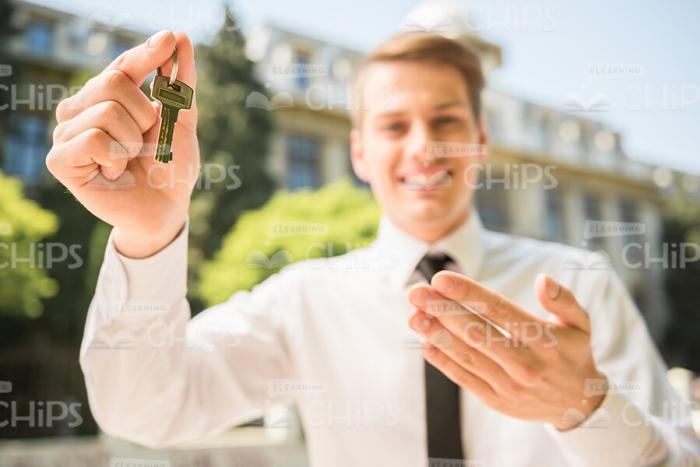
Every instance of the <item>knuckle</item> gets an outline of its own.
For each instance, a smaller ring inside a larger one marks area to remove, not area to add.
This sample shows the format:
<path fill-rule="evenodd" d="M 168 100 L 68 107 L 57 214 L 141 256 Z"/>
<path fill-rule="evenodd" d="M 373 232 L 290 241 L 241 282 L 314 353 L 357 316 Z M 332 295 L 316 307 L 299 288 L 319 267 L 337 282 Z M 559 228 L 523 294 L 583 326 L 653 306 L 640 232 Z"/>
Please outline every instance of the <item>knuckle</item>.
<path fill-rule="evenodd" d="M 110 69 L 116 69 L 120 67 L 124 62 L 129 50 L 123 52 L 116 58 L 115 58 L 110 66 L 113 67 Z"/>
<path fill-rule="evenodd" d="M 45 160 L 45 164 L 48 170 L 51 174 L 56 175 L 60 165 L 59 153 L 56 147 L 53 147 L 46 156 Z"/>
<path fill-rule="evenodd" d="M 482 344 L 486 339 L 484 326 L 480 323 L 476 322 L 470 322 L 465 325 L 463 333 L 464 339 L 467 343 L 473 346 L 477 346 Z"/>
<path fill-rule="evenodd" d="M 109 100 L 104 103 L 102 107 L 101 112 L 103 118 L 108 119 L 105 121 L 115 121 L 123 117 L 123 109 L 122 105 L 117 102 L 113 100 Z"/>
<path fill-rule="evenodd" d="M 471 353 L 465 352 L 464 351 L 459 353 L 459 361 L 462 366 L 468 367 L 472 367 L 474 363 L 473 358 L 470 354 Z"/>
<path fill-rule="evenodd" d="M 84 136 L 86 144 L 90 146 L 99 146 L 103 144 L 105 140 L 106 134 L 104 131 L 98 128 L 91 128 L 86 131 Z"/>
<path fill-rule="evenodd" d="M 54 129 L 52 134 L 52 138 L 54 145 L 58 142 L 62 141 L 63 134 L 65 133 L 65 123 L 58 123 Z"/>
<path fill-rule="evenodd" d="M 519 367 L 520 378 L 526 385 L 531 386 L 537 384 L 542 378 L 542 371 L 540 367 L 536 365 L 532 364 L 524 364 Z"/>
<path fill-rule="evenodd" d="M 110 69 L 105 72 L 105 82 L 103 86 L 112 89 L 117 89 L 115 90 L 123 89 L 130 81 L 124 72 L 118 69 Z"/>
<path fill-rule="evenodd" d="M 72 96 L 64 99 L 59 102 L 56 108 L 56 112 L 55 112 L 57 123 L 61 123 L 68 119 L 67 115 L 68 115 L 72 100 Z"/>

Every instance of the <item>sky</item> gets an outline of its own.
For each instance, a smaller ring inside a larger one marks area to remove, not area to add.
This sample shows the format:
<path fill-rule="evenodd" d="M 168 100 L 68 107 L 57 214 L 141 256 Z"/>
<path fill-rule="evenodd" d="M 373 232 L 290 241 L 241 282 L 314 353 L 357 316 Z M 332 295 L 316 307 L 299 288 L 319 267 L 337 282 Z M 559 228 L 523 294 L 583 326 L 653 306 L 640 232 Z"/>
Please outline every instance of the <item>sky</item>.
<path fill-rule="evenodd" d="M 469 24 L 482 38 L 502 47 L 503 65 L 489 77 L 492 87 L 527 100 L 602 121 L 615 131 L 621 131 L 623 148 L 630 158 L 686 171 L 700 175 L 700 29 L 696 26 L 700 15 L 700 0 L 589 0 L 585 2 L 565 2 L 553 0 L 458 0 L 458 9 L 465 12 Z M 301 0 L 228 0 L 240 18 L 243 31 L 260 22 L 269 22 L 331 42 L 367 52 L 383 39 L 400 29 L 406 15 L 421 2 L 414 0 L 363 0 L 341 1 Z M 196 41 L 206 41 L 215 33 L 222 21 L 221 10 L 222 0 L 150 0 L 122 0 L 108 4 L 86 0 L 32 0 L 39 3 L 121 26 L 152 32 L 162 29 L 185 30 Z"/>

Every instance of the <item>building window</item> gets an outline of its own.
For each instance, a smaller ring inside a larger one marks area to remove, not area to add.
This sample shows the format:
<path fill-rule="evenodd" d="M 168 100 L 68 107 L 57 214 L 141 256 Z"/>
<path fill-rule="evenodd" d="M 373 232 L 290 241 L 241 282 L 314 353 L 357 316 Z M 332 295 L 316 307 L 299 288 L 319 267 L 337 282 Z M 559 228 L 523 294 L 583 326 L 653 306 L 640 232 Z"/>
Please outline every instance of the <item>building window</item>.
<path fill-rule="evenodd" d="M 38 183 L 43 172 L 45 157 L 48 151 L 47 142 L 48 122 L 45 118 L 23 115 L 16 115 L 10 121 L 9 130 L 5 142 L 5 157 L 3 168 L 7 174 L 20 177 L 25 184 L 32 185 Z"/>
<path fill-rule="evenodd" d="M 309 84 L 308 70 L 310 61 L 310 53 L 300 50 L 296 50 L 293 57 L 293 64 L 295 83 L 298 89 L 302 90 L 306 90 Z"/>
<path fill-rule="evenodd" d="M 620 200 L 620 217 L 623 222 L 632 223 L 637 223 L 638 221 L 637 207 L 636 207 L 635 203 L 629 200 Z"/>
<path fill-rule="evenodd" d="M 583 200 L 583 204 L 584 218 L 586 222 L 598 222 L 602 221 L 602 211 L 600 198 L 596 195 L 589 193 L 584 195 Z M 590 233 L 586 239 L 588 248 L 595 251 L 605 248 L 605 238 L 601 236 L 596 228 L 586 228 L 586 233 Z"/>
<path fill-rule="evenodd" d="M 486 108 L 486 114 L 487 128 L 489 136 L 495 141 L 499 141 L 501 136 L 500 117 L 496 110 L 490 108 Z"/>
<path fill-rule="evenodd" d="M 637 226 L 631 225 L 639 222 L 639 219 L 635 203 L 629 200 L 620 200 L 620 220 L 627 225 L 623 227 L 625 233 L 622 239 L 624 249 L 623 253 L 626 257 L 628 264 L 636 264 L 643 259 L 642 250 L 638 247 L 632 247 L 624 248 L 633 243 L 639 244 L 641 240 L 639 234 L 635 234 L 634 232 L 638 232 Z M 642 230 L 642 236 L 644 233 Z"/>
<path fill-rule="evenodd" d="M 565 213 L 563 203 L 563 196 L 561 191 L 557 189 L 544 189 L 545 203 L 545 235 L 551 239 L 565 242 L 566 238 L 565 221 L 564 217 Z"/>
<path fill-rule="evenodd" d="M 546 153 L 550 153 L 551 140 L 551 136 L 550 132 L 551 124 L 549 118 L 543 116 L 539 116 L 536 121 L 536 130 L 537 146 L 542 152 Z"/>
<path fill-rule="evenodd" d="M 316 139 L 304 136 L 296 135 L 292 135 L 287 138 L 287 175 L 286 186 L 288 189 L 309 188 L 316 188 L 320 186 L 320 142 Z"/>
<path fill-rule="evenodd" d="M 51 53 L 53 44 L 53 28 L 51 24 L 44 22 L 32 22 L 27 28 L 27 44 L 30 52 L 37 55 L 46 56 Z"/>
<path fill-rule="evenodd" d="M 491 230 L 505 232 L 509 231 L 510 223 L 509 207 L 507 193 L 503 186 L 496 184 L 489 185 L 484 183 L 475 192 L 478 211 L 483 223 L 486 228 Z"/>

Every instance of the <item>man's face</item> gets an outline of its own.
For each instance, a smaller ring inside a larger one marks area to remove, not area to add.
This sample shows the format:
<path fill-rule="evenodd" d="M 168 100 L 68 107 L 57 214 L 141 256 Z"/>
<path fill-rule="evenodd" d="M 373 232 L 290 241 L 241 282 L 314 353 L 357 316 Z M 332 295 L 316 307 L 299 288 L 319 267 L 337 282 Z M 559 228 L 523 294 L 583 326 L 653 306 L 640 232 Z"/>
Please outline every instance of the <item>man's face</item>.
<path fill-rule="evenodd" d="M 413 62 L 373 63 L 365 72 L 363 92 L 363 117 L 359 128 L 354 130 L 351 137 L 353 166 L 358 177 L 370 184 L 373 192 L 386 214 L 397 226 L 426 241 L 434 242 L 459 225 L 468 215 L 474 187 L 478 177 L 478 164 L 483 156 L 483 149 L 487 143 L 484 125 L 475 119 L 464 79 L 457 69 L 447 65 Z"/>

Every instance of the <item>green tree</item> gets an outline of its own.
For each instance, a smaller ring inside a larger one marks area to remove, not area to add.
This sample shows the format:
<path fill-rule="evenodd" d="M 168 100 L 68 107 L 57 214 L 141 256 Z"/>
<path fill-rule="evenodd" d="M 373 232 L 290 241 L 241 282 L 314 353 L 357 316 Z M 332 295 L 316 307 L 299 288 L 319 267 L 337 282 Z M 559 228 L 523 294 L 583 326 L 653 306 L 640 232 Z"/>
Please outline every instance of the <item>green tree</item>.
<path fill-rule="evenodd" d="M 92 251 L 91 235 L 98 221 L 92 214 L 79 204 L 68 190 L 48 174 L 45 182 L 38 187 L 37 200 L 43 207 L 55 213 L 60 219 L 60 228 L 49 237 L 47 241 L 60 243 L 71 247 L 80 260 L 79 266 L 72 262 L 60 262 L 50 269 L 50 275 L 58 282 L 60 293 L 44 301 L 45 307 L 53 312 L 44 314 L 37 325 L 51 335 L 55 341 L 75 346 L 79 345 L 82 334 L 86 313 L 94 289 L 85 286 L 94 282 L 94 278 L 90 275 L 98 272 L 88 267 L 90 255 L 98 255 L 101 259 L 105 246 L 96 245 L 97 251 Z M 66 84 L 69 88 L 80 87 L 100 70 L 79 70 L 70 75 Z"/>
<path fill-rule="evenodd" d="M 55 295 L 57 291 L 57 283 L 48 276 L 46 267 L 51 259 L 50 255 L 56 250 L 49 248 L 41 241 L 58 229 L 58 219 L 54 214 L 43 209 L 34 202 L 23 197 L 22 183 L 14 178 L 7 177 L 0 171 L 0 284 L 0 314 L 21 314 L 34 318 L 40 315 L 43 309 L 41 300 Z"/>
<path fill-rule="evenodd" d="M 202 173 L 192 199 L 190 214 L 190 291 L 194 309 L 198 308 L 197 301 L 199 282 L 199 266 L 220 247 L 221 238 L 229 231 L 244 210 L 261 206 L 271 195 L 274 189 L 274 182 L 265 170 L 265 159 L 268 149 L 268 140 L 272 127 L 272 119 L 267 111 L 245 107 L 245 100 L 250 93 L 264 89 L 254 76 L 254 64 L 244 55 L 245 40 L 231 11 L 226 9 L 224 24 L 210 44 L 200 45 L 196 49 L 198 81 L 197 96 L 199 114 L 198 134 L 202 158 Z"/>
<path fill-rule="evenodd" d="M 375 238 L 381 210 L 368 190 L 354 187 L 349 179 L 343 179 L 315 191 L 303 190 L 293 192 L 281 191 L 260 209 L 246 212 L 239 219 L 232 231 L 224 238 L 222 247 L 213 260 L 206 263 L 202 269 L 201 297 L 209 306 L 221 302 L 237 291 L 250 289 L 289 263 L 309 258 L 341 255 L 352 249 L 368 245 Z"/>

